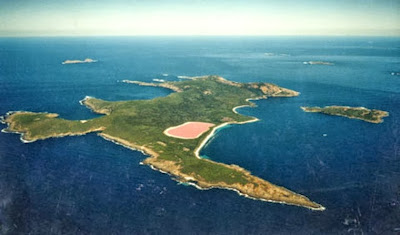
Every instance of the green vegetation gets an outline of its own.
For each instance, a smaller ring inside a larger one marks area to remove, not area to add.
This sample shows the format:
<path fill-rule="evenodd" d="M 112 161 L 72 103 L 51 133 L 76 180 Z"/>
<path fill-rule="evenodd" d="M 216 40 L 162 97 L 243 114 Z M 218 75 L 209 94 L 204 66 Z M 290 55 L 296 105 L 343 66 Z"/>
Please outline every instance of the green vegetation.
<path fill-rule="evenodd" d="M 37 139 L 45 139 L 51 137 L 70 135 L 74 135 L 83 134 L 90 132 L 97 131 L 103 129 L 99 124 L 98 120 L 91 120 L 83 122 L 79 121 L 73 121 L 57 118 L 57 114 L 42 113 L 22 112 L 17 112 L 10 115 L 6 120 L 10 124 L 7 130 L 12 131 L 16 131 L 22 133 L 24 133 L 23 140 L 28 142 L 33 141 Z"/>
<path fill-rule="evenodd" d="M 297 96 L 297 92 L 266 83 L 252 83 L 244 84 L 231 82 L 217 76 L 208 76 L 177 82 L 167 82 L 160 85 L 151 83 L 131 82 L 136 84 L 158 86 L 178 91 L 165 97 L 148 100 L 110 102 L 88 97 L 82 103 L 94 111 L 106 115 L 89 120 L 72 121 L 59 118 L 55 114 L 23 112 L 12 113 L 5 118 L 5 122 L 9 125 L 7 131 L 22 133 L 22 139 L 26 141 L 33 141 L 58 136 L 85 134 L 97 130 L 101 136 L 120 143 L 126 146 L 142 150 L 150 156 L 143 162 L 170 174 L 182 182 L 193 182 L 204 188 L 219 187 L 235 189 L 252 197 L 302 206 L 318 210 L 324 209 L 321 205 L 281 187 L 276 186 L 252 175 L 247 171 L 237 166 L 218 163 L 205 159 L 201 159 L 194 153 L 206 139 L 211 130 L 204 134 L 199 139 L 178 139 L 164 135 L 163 131 L 169 127 L 176 126 L 189 121 L 195 121 L 213 123 L 217 126 L 224 123 L 241 123 L 255 119 L 232 112 L 233 107 L 252 104 L 245 99 L 251 98 L 282 97 Z"/>
<path fill-rule="evenodd" d="M 304 111 L 309 112 L 317 112 L 330 115 L 342 116 L 350 118 L 359 119 L 367 122 L 376 123 L 382 123 L 383 119 L 381 118 L 388 116 L 389 114 L 390 113 L 384 111 L 372 109 L 372 110 L 362 107 L 358 107 L 338 106 L 327 106 L 323 108 L 317 107 L 301 107 Z"/>

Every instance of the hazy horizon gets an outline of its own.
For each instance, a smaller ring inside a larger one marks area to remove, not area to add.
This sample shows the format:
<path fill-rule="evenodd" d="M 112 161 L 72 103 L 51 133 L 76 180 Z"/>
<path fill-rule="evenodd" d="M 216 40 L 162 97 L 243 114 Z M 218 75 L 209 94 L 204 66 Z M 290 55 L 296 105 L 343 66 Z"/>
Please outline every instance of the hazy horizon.
<path fill-rule="evenodd" d="M 232 1 L 222 1 L 196 0 L 183 4 L 176 0 L 151 0 L 142 2 L 138 1 L 118 0 L 113 1 L 107 0 L 70 1 L 50 0 L 32 0 L 10 1 L 0 0 L 0 37 L 60 36 L 400 36 L 400 1 L 394 0 L 329 0 L 321 2 L 316 0 L 298 1 L 291 0 L 273 1 L 266 0 Z"/>

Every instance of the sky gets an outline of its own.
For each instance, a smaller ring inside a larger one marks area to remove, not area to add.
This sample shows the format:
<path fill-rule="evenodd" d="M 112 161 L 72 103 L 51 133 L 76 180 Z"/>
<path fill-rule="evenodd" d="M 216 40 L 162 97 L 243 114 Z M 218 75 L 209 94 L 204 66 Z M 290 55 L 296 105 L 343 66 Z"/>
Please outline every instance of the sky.
<path fill-rule="evenodd" d="M 400 36 L 400 0 L 78 0 L 0 0 L 0 36 L 92 36 L 133 35 L 300 35 L 375 36 Z"/>

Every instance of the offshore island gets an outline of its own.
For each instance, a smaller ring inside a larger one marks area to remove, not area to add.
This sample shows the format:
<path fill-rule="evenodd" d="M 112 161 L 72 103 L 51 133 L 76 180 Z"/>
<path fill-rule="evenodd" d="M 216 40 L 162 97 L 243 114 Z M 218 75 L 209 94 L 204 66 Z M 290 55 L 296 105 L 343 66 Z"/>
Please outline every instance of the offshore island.
<path fill-rule="evenodd" d="M 320 61 L 307 61 L 303 62 L 303 64 L 310 65 L 334 65 L 334 64 L 330 62 Z"/>
<path fill-rule="evenodd" d="M 248 171 L 236 165 L 229 165 L 202 158 L 199 153 L 201 149 L 210 139 L 218 128 L 231 124 L 241 124 L 257 121 L 256 118 L 242 115 L 236 112 L 237 108 L 245 106 L 255 106 L 249 100 L 264 99 L 271 97 L 290 97 L 299 95 L 298 92 L 267 83 L 239 83 L 230 81 L 218 76 L 203 76 L 176 82 L 150 83 L 124 80 L 123 82 L 146 86 L 154 86 L 174 90 L 170 95 L 150 100 L 139 100 L 111 102 L 87 96 L 81 103 L 97 113 L 105 115 L 87 120 L 68 120 L 59 118 L 58 114 L 26 112 L 24 111 L 10 112 L 1 120 L 9 126 L 2 131 L 21 134 L 21 141 L 30 142 L 55 137 L 82 135 L 92 132 L 97 132 L 99 136 L 132 149 L 141 151 L 149 156 L 142 163 L 148 165 L 154 169 L 172 176 L 175 181 L 192 185 L 200 189 L 219 188 L 233 190 L 244 196 L 249 198 L 304 207 L 314 210 L 325 210 L 323 206 L 311 200 L 304 196 L 255 176 Z"/>
<path fill-rule="evenodd" d="M 339 106 L 326 106 L 322 108 L 320 107 L 301 107 L 302 110 L 306 112 L 310 112 L 321 113 L 329 115 L 341 116 L 354 119 L 357 119 L 372 123 L 382 123 L 383 121 L 383 117 L 385 117 L 389 116 L 389 112 L 373 109 L 368 109 L 364 107 L 359 107 Z"/>
<path fill-rule="evenodd" d="M 65 64 L 75 64 L 90 63 L 94 63 L 98 61 L 96 60 L 94 60 L 90 58 L 86 58 L 85 60 L 66 60 L 62 62 L 63 66 Z"/>

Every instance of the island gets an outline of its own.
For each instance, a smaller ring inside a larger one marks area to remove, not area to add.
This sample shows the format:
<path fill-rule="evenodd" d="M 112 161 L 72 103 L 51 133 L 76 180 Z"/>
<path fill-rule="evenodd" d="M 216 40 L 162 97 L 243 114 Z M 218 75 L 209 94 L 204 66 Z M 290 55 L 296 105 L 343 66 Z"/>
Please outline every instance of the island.
<path fill-rule="evenodd" d="M 389 112 L 374 109 L 370 109 L 363 107 L 336 106 L 326 106 L 322 108 L 320 107 L 301 107 L 302 110 L 306 112 L 324 113 L 322 114 L 341 116 L 354 119 L 359 119 L 367 122 L 374 123 L 382 123 L 383 121 L 382 117 L 386 117 L 389 116 Z"/>
<path fill-rule="evenodd" d="M 320 61 L 307 61 L 303 62 L 303 64 L 310 65 L 334 65 L 334 64 L 330 62 Z"/>
<path fill-rule="evenodd" d="M 220 163 L 201 157 L 200 150 L 211 138 L 218 129 L 227 125 L 248 123 L 258 121 L 257 118 L 242 115 L 237 112 L 237 108 L 247 106 L 254 106 L 251 100 L 273 97 L 291 97 L 299 95 L 298 92 L 267 83 L 260 82 L 248 83 L 240 83 L 227 80 L 219 76 L 202 76 L 181 81 L 158 83 L 150 83 L 124 80 L 126 83 L 139 85 L 159 87 L 175 91 L 167 96 L 146 100 L 119 101 L 113 102 L 90 97 L 86 97 L 81 103 L 97 113 L 104 115 L 88 120 L 68 120 L 61 118 L 56 114 L 20 111 L 7 113 L 2 120 L 9 126 L 3 131 L 21 134 L 21 141 L 30 142 L 55 137 L 82 135 L 87 133 L 94 132 L 105 139 L 135 150 L 141 151 L 148 156 L 142 163 L 156 170 L 170 175 L 176 181 L 194 186 L 199 189 L 209 189 L 216 188 L 233 190 L 245 197 L 266 201 L 299 206 L 315 210 L 325 210 L 323 206 L 301 195 L 283 187 L 275 185 L 252 174 L 248 171 L 236 165 Z"/>
<path fill-rule="evenodd" d="M 96 60 L 94 60 L 90 58 L 86 58 L 85 60 L 66 60 L 63 62 L 61 63 L 64 64 L 74 64 L 89 63 L 93 63 L 98 61 Z"/>

